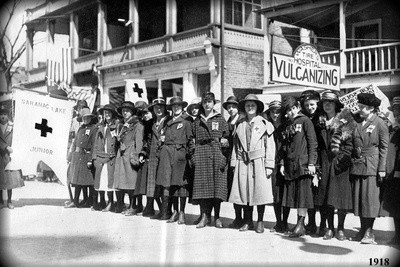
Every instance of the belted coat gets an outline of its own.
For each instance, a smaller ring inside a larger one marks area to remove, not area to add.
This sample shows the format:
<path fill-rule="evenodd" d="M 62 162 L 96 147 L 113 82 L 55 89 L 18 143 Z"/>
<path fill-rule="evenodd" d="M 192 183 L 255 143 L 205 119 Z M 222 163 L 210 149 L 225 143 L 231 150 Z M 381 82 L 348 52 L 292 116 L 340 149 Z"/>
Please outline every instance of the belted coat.
<path fill-rule="evenodd" d="M 199 199 L 217 198 L 226 202 L 227 196 L 227 179 L 226 168 L 227 162 L 226 158 L 222 153 L 220 140 L 223 138 L 229 139 L 229 134 L 228 125 L 220 113 L 214 111 L 214 113 L 206 120 L 203 114 L 196 118 L 193 124 L 193 135 L 195 142 L 195 147 L 192 160 L 194 167 L 193 194 L 192 197 L 194 202 Z"/>
<path fill-rule="evenodd" d="M 118 134 L 119 144 L 119 148 L 116 155 L 115 164 L 114 179 L 113 188 L 118 189 L 122 189 L 131 190 L 135 189 L 136 183 L 138 177 L 138 173 L 140 166 L 138 161 L 139 157 L 139 153 L 142 151 L 143 145 L 143 141 L 144 127 L 142 123 L 137 116 L 132 116 L 130 120 L 124 124 L 120 125 L 121 129 Z"/>
<path fill-rule="evenodd" d="M 276 148 L 273 135 L 274 129 L 273 125 L 261 116 L 257 116 L 250 121 L 243 119 L 239 122 L 233 136 L 233 147 L 230 165 L 235 167 L 234 175 L 231 193 L 229 198 L 229 202 L 242 205 L 251 205 L 249 206 L 261 205 L 269 203 L 273 200 L 271 179 L 267 179 L 266 168 L 268 168 L 272 171 L 275 167 L 275 162 Z"/>
<path fill-rule="evenodd" d="M 70 167 L 71 183 L 78 185 L 94 185 L 94 169 L 87 169 L 87 162 L 90 162 L 92 159 L 92 151 L 95 139 L 97 128 L 94 124 L 83 124 L 78 130 L 74 139 L 74 141 L 71 147 L 71 160 Z"/>

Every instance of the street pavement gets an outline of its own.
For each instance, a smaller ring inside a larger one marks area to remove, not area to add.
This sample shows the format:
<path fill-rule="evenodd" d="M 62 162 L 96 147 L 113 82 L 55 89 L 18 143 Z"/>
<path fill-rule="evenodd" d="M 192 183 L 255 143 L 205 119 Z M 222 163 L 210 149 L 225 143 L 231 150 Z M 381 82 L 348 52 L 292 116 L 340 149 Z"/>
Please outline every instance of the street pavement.
<path fill-rule="evenodd" d="M 354 241 L 325 240 L 307 235 L 302 237 L 293 239 L 277 233 L 270 233 L 269 229 L 274 225 L 275 220 L 272 206 L 267 206 L 264 219 L 265 231 L 262 235 L 253 231 L 243 232 L 230 228 L 218 229 L 212 226 L 197 230 L 193 222 L 199 215 L 199 207 L 188 204 L 186 208 L 186 217 L 187 225 L 169 224 L 164 221 L 153 220 L 140 216 L 128 216 L 108 212 L 92 211 L 87 208 L 64 209 L 64 203 L 68 198 L 68 192 L 66 187 L 57 183 L 47 183 L 36 181 L 25 181 L 24 187 L 13 190 L 13 202 L 16 208 L 11 210 L 4 206 L 0 211 L 1 221 L 1 236 L 0 258 L 4 266 L 116 266 L 124 265 L 149 266 L 159 265 L 182 266 L 204 265 L 251 266 L 255 265 L 270 266 L 397 266 L 400 247 L 387 244 L 394 235 L 393 218 L 378 218 L 374 224 L 377 245 L 364 245 Z M 355 235 L 359 226 L 359 218 L 349 214 L 346 219 L 345 231 L 348 236 Z M 231 222 L 234 215 L 232 204 L 223 202 L 221 209 L 221 216 L 225 227 Z M 293 209 L 288 220 L 292 227 L 296 222 L 297 212 Z M 2 197 L 6 199 L 5 190 Z"/>

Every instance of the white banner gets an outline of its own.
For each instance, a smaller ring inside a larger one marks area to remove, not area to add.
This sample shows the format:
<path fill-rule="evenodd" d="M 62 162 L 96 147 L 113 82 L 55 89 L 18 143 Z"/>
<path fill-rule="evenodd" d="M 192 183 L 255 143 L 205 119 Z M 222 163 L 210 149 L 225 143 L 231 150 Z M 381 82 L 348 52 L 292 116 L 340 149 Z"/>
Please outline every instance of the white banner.
<path fill-rule="evenodd" d="M 42 161 L 50 167 L 61 182 L 65 185 L 67 180 L 67 152 L 69 131 L 72 119 L 72 110 L 75 103 L 72 101 L 62 100 L 45 95 L 19 90 L 14 94 L 15 106 L 15 112 L 13 136 L 11 162 L 10 169 L 21 169 L 24 175 L 36 175 L 38 163 Z"/>
<path fill-rule="evenodd" d="M 84 87 L 72 86 L 67 93 L 68 98 L 74 99 L 77 100 L 86 100 L 91 111 L 93 111 L 95 102 L 97 95 L 97 90 L 94 90 L 94 92 L 92 92 L 92 87 Z"/>
<path fill-rule="evenodd" d="M 145 81 L 144 79 L 126 79 L 125 96 L 125 101 L 130 101 L 134 103 L 138 101 L 143 101 L 147 103 L 148 103 L 147 92 Z"/>

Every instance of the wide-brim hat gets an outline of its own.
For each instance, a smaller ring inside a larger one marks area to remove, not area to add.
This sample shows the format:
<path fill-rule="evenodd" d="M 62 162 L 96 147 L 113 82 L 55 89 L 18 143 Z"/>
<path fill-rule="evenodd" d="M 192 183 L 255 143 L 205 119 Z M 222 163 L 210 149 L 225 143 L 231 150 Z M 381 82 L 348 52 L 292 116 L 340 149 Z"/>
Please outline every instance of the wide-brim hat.
<path fill-rule="evenodd" d="M 111 111 L 114 117 L 116 117 L 118 114 L 114 106 L 115 105 L 109 104 L 107 104 L 105 105 L 97 111 L 101 114 L 106 110 Z"/>
<path fill-rule="evenodd" d="M 239 101 L 237 97 L 235 96 L 230 96 L 222 105 L 225 110 L 227 110 L 228 103 L 229 104 L 234 104 L 238 105 L 239 103 Z"/>
<path fill-rule="evenodd" d="M 96 115 L 92 113 L 89 108 L 85 107 L 83 108 L 82 109 L 80 113 L 80 116 L 83 117 L 88 116 L 93 117 Z"/>
<path fill-rule="evenodd" d="M 120 107 L 117 108 L 117 112 L 120 114 L 122 114 L 122 110 L 123 108 L 127 108 L 131 110 L 133 115 L 134 114 L 137 112 L 137 109 L 136 109 L 134 104 L 130 101 L 125 101 L 123 102 L 122 102 Z"/>
<path fill-rule="evenodd" d="M 342 108 L 343 106 L 343 105 L 340 101 L 338 97 L 334 92 L 330 91 L 323 91 L 321 95 L 321 102 L 327 101 L 331 101 L 335 102 L 335 103 L 338 108 Z"/>
<path fill-rule="evenodd" d="M 393 98 L 392 103 L 390 107 L 388 107 L 388 110 L 393 111 L 393 108 L 395 108 L 399 109 L 400 107 L 400 96 L 397 96 Z"/>
<path fill-rule="evenodd" d="M 158 105 L 166 107 L 166 103 L 164 99 L 162 98 L 157 98 L 153 100 L 151 104 L 147 107 L 149 111 L 151 111 L 152 113 L 154 106 Z"/>
<path fill-rule="evenodd" d="M 262 113 L 264 110 L 264 104 L 263 102 L 259 100 L 257 96 L 253 94 L 248 94 L 243 100 L 239 101 L 239 106 L 238 104 L 239 111 L 245 112 L 245 105 L 246 101 L 254 101 L 257 105 L 257 113 Z"/>
<path fill-rule="evenodd" d="M 358 103 L 363 104 L 369 106 L 371 106 L 375 108 L 379 107 L 381 103 L 381 100 L 374 95 L 376 94 L 364 93 L 359 93 L 357 96 Z"/>
<path fill-rule="evenodd" d="M 192 100 L 190 106 L 189 104 L 186 110 L 189 115 L 194 116 L 192 112 L 194 108 L 198 107 L 199 109 L 201 105 L 201 98 L 199 97 L 197 97 Z"/>
<path fill-rule="evenodd" d="M 278 110 L 282 109 L 282 102 L 278 100 L 275 100 L 271 101 L 269 104 L 268 102 L 268 107 L 267 111 L 274 109 L 278 109 Z"/>
<path fill-rule="evenodd" d="M 167 106 L 167 108 L 171 109 L 172 105 L 179 105 L 183 107 L 181 108 L 184 108 L 188 106 L 188 104 L 185 100 L 184 102 L 180 96 L 173 96 L 170 100 Z"/>
<path fill-rule="evenodd" d="M 317 91 L 313 90 L 304 90 L 300 96 L 300 101 L 302 104 L 306 101 L 309 100 L 313 100 L 320 101 L 321 98 L 319 93 Z"/>
<path fill-rule="evenodd" d="M 214 93 L 210 92 L 205 92 L 202 97 L 202 102 L 206 101 L 211 100 L 215 103 L 214 104 L 220 103 L 221 101 L 216 99 Z"/>

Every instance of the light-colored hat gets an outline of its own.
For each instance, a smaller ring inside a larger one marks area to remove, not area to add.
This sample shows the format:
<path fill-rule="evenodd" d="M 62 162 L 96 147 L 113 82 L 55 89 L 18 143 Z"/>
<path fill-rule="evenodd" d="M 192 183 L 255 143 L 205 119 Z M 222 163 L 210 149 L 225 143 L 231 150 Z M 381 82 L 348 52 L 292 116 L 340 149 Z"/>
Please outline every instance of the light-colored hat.
<path fill-rule="evenodd" d="M 82 107 L 81 113 L 80 111 L 81 117 L 89 116 L 93 117 L 96 115 L 92 113 L 89 108 L 85 107 L 83 109 Z"/>
<path fill-rule="evenodd" d="M 245 102 L 248 101 L 254 101 L 257 105 L 257 113 L 262 113 L 264 110 L 264 106 L 263 102 L 259 100 L 257 96 L 253 94 L 248 94 L 243 100 L 239 101 L 239 106 L 238 104 L 239 110 L 240 111 L 245 112 Z"/>
<path fill-rule="evenodd" d="M 149 106 L 148 105 L 148 110 L 153 111 L 154 106 L 159 105 L 164 106 L 165 108 L 166 104 L 166 103 L 164 99 L 162 98 L 156 98 L 156 100 L 155 98 Z"/>

